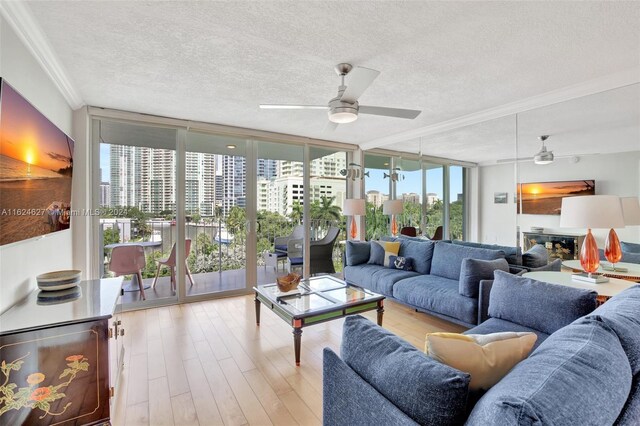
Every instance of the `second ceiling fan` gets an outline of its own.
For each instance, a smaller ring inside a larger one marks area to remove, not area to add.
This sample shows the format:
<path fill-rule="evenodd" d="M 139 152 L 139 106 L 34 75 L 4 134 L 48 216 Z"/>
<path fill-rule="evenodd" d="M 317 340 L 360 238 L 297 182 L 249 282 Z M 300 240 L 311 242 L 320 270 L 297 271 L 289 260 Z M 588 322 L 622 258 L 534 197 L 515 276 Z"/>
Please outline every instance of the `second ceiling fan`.
<path fill-rule="evenodd" d="M 341 63 L 335 66 L 335 70 L 341 79 L 341 84 L 338 89 L 338 95 L 329 101 L 326 106 L 320 105 L 263 104 L 259 104 L 261 109 L 317 109 L 328 110 L 329 126 L 334 129 L 340 124 L 350 123 L 357 119 L 359 113 L 408 119 L 415 119 L 422 111 L 416 110 L 359 105 L 358 99 L 377 77 L 381 72 L 363 67 L 355 67 L 347 63 Z M 347 81 L 345 86 L 345 76 Z"/>

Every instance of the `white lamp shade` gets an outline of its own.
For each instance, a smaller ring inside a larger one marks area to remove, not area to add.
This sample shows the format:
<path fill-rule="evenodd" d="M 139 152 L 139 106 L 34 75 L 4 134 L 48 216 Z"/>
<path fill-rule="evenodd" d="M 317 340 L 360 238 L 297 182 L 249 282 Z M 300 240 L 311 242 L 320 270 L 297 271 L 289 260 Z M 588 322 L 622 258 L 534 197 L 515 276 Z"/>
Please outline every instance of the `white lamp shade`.
<path fill-rule="evenodd" d="M 388 200 L 383 203 L 383 214 L 388 215 L 394 215 L 401 214 L 403 211 L 403 204 L 402 200 Z"/>
<path fill-rule="evenodd" d="M 640 201 L 638 197 L 625 197 L 621 199 L 622 208 L 625 226 L 640 225 Z"/>
<path fill-rule="evenodd" d="M 560 225 L 563 228 L 590 228 L 595 229 L 600 228 L 604 229 L 624 227 L 624 222 L 621 203 L 619 196 L 609 195 L 595 195 L 591 196 L 579 196 L 562 198 Z"/>
<path fill-rule="evenodd" d="M 347 216 L 362 216 L 366 214 L 365 203 L 365 199 L 345 199 L 343 209 L 343 214 Z"/>

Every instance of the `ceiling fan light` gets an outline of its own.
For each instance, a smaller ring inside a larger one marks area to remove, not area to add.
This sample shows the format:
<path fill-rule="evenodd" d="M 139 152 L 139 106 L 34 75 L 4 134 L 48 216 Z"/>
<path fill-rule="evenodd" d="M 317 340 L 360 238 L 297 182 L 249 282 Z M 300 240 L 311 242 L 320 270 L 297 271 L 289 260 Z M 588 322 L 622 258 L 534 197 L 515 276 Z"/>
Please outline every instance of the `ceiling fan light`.
<path fill-rule="evenodd" d="M 552 163 L 554 161 L 554 157 L 553 152 L 548 151 L 544 148 L 534 156 L 534 163 L 540 165 L 544 165 Z"/>
<path fill-rule="evenodd" d="M 358 117 L 356 113 L 349 111 L 342 111 L 338 112 L 330 111 L 328 117 L 329 115 L 329 120 L 335 123 L 341 124 L 350 123 L 356 120 Z"/>

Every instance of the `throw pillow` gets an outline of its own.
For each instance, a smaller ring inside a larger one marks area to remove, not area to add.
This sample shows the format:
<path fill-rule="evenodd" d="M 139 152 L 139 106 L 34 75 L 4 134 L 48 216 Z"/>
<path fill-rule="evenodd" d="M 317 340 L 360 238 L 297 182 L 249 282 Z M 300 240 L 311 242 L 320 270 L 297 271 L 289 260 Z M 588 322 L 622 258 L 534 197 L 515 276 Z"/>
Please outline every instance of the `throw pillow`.
<path fill-rule="evenodd" d="M 400 242 L 371 241 L 371 252 L 368 264 L 374 264 L 389 267 L 389 257 L 393 255 L 397 256 L 399 251 L 400 246 Z"/>
<path fill-rule="evenodd" d="M 502 379 L 513 367 L 529 355 L 537 339 L 536 333 L 527 332 L 502 332 L 485 335 L 475 334 L 466 335 L 454 333 L 430 333 L 426 335 L 425 353 L 435 360 L 471 375 L 470 390 L 487 390 Z"/>
<path fill-rule="evenodd" d="M 468 258 L 462 260 L 459 282 L 459 294 L 472 298 L 478 298 L 480 281 L 483 280 L 494 280 L 494 270 L 499 270 L 509 272 L 509 265 L 506 259 L 485 260 Z"/>
<path fill-rule="evenodd" d="M 522 265 L 526 267 L 534 268 L 538 268 L 547 265 L 548 261 L 548 252 L 544 245 L 540 244 L 536 244 L 524 253 L 522 255 Z"/>
<path fill-rule="evenodd" d="M 357 374 L 377 391 L 419 424 L 438 425 L 459 425 L 464 423 L 465 411 L 468 392 L 469 375 L 432 359 L 406 341 L 359 315 L 345 317 L 341 348 L 341 357 Z"/>
<path fill-rule="evenodd" d="M 370 256 L 370 242 L 354 241 L 347 241 L 346 246 L 346 262 L 347 266 L 359 265 L 365 263 L 369 260 Z"/>
<path fill-rule="evenodd" d="M 391 269 L 395 269 L 409 271 L 413 271 L 413 267 L 414 263 L 412 258 L 408 257 L 396 256 L 390 256 L 389 261 L 390 262 L 389 266 Z"/>

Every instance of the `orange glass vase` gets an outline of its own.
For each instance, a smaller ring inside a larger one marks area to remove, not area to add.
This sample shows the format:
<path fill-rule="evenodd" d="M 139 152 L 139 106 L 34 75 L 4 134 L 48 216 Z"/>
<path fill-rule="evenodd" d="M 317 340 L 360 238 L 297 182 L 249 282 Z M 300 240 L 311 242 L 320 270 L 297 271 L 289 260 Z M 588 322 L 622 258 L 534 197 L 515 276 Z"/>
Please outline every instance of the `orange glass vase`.
<path fill-rule="evenodd" d="M 352 216 L 351 219 L 350 232 L 350 236 L 352 240 L 355 240 L 357 237 L 357 227 L 356 220 L 355 216 Z"/>
<path fill-rule="evenodd" d="M 611 229 L 608 235 L 605 243 L 605 247 L 604 251 L 606 259 L 610 262 L 615 270 L 615 263 L 619 262 L 622 258 L 622 254 L 621 245 L 618 237 L 614 229 Z"/>
<path fill-rule="evenodd" d="M 599 255 L 597 245 L 590 228 L 588 232 L 583 243 L 580 253 L 580 263 L 584 271 L 590 274 L 596 272 L 600 266 L 599 261 Z"/>
<path fill-rule="evenodd" d="M 396 215 L 392 215 L 391 224 L 391 232 L 394 237 L 397 236 L 398 231 L 398 227 L 396 219 Z"/>

